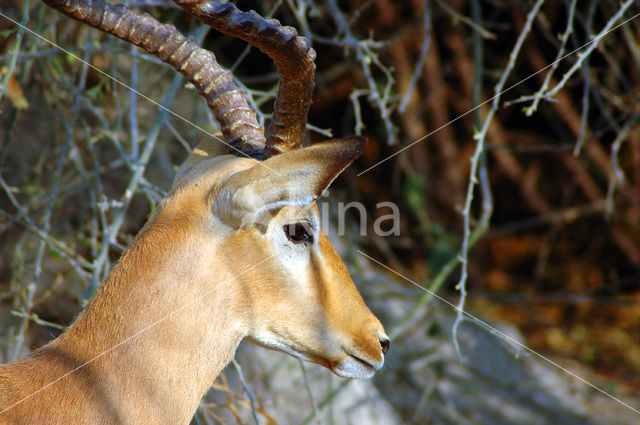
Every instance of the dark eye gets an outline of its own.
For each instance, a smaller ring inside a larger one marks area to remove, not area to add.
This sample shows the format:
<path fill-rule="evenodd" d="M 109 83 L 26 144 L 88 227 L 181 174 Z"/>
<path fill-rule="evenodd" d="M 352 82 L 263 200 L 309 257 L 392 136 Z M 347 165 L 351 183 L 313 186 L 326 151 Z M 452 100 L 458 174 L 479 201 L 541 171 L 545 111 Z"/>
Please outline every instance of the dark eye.
<path fill-rule="evenodd" d="M 284 231 L 290 241 L 297 244 L 304 243 L 310 243 L 314 240 L 309 230 L 308 224 L 302 223 L 295 223 L 293 224 L 289 224 L 284 226 Z"/>

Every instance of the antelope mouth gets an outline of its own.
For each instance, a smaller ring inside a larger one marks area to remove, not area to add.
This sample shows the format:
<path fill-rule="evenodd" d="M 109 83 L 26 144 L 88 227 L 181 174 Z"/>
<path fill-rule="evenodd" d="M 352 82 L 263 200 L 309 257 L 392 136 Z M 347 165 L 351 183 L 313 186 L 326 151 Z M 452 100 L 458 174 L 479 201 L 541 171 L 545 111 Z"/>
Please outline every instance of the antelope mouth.
<path fill-rule="evenodd" d="M 338 376 L 346 378 L 353 378 L 368 379 L 372 377 L 378 369 L 379 370 L 382 366 L 382 362 L 379 363 L 366 360 L 359 356 L 351 353 L 345 350 L 347 356 L 336 364 L 331 370 Z"/>
<path fill-rule="evenodd" d="M 367 361 L 361 358 L 351 354 L 349 354 L 350 357 L 355 360 L 360 364 L 369 369 L 375 371 L 377 370 L 381 367 L 377 365 Z"/>

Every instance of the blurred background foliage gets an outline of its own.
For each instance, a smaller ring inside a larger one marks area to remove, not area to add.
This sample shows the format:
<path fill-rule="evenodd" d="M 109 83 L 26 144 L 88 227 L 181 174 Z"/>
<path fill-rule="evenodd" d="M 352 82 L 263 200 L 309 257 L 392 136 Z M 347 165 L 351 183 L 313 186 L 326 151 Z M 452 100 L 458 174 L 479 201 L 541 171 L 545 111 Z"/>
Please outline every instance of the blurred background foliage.
<path fill-rule="evenodd" d="M 368 224 L 390 211 L 375 206 L 390 200 L 400 207 L 400 236 L 359 235 L 355 225 L 344 238 L 346 258 L 356 276 L 380 275 L 359 288 L 383 315 L 390 306 L 383 300 L 402 300 L 403 314 L 388 313 L 399 358 L 415 333 L 443 336 L 451 344 L 453 319 L 410 322 L 417 317 L 439 317 L 434 299 L 354 252 L 358 249 L 457 305 L 460 286 L 468 292 L 465 308 L 474 315 L 521 331 L 524 344 L 556 361 L 576 367 L 609 392 L 640 395 L 640 41 L 640 7 L 634 1 L 493 1 L 290 0 L 286 1 L 237 1 L 239 8 L 279 19 L 311 40 L 317 53 L 316 89 L 309 119 L 308 143 L 358 132 L 370 139 L 365 153 L 332 187 L 332 199 L 361 202 L 368 207 Z M 69 324 L 168 190 L 176 168 L 196 142 L 219 129 L 202 99 L 169 67 L 132 46 L 63 17 L 35 0 L 4 0 L 0 10 L 0 90 L 0 312 L 2 361 L 14 359 L 45 343 Z M 167 1 L 146 0 L 127 3 L 196 37 L 230 69 L 260 112 L 259 119 L 267 123 L 278 81 L 273 64 L 258 51 L 203 26 Z M 237 365 L 215 384 L 227 396 L 202 408 L 201 423 L 232 420 L 277 423 L 265 404 L 269 387 L 254 395 Z M 436 419 L 397 407 L 406 423 L 463 423 Z M 383 396 L 393 404 L 385 385 L 406 373 L 390 367 L 386 380 L 375 381 Z M 240 412 L 251 405 L 249 420 Z M 26 25 L 28 32 L 7 18 Z"/>

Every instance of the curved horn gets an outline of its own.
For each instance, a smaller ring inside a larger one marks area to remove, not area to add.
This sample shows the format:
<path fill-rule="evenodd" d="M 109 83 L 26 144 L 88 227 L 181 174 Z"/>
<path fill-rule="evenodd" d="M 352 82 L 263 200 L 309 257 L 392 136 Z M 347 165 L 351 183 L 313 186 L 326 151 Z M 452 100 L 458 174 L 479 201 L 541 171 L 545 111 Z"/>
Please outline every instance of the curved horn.
<path fill-rule="evenodd" d="M 138 46 L 155 55 L 184 75 L 197 89 L 199 94 L 204 96 L 220 125 L 226 142 L 231 146 L 230 152 L 260 159 L 265 158 L 265 140 L 263 127 L 258 123 L 255 112 L 249 107 L 243 92 L 234 83 L 231 73 L 220 65 L 212 53 L 200 47 L 193 38 L 186 38 L 172 25 L 163 24 L 147 14 L 140 14 L 121 4 L 109 5 L 100 0 L 43 0 L 44 3 L 68 16 L 109 33 Z"/>
<path fill-rule="evenodd" d="M 295 29 L 287 26 L 283 27 L 277 20 L 266 20 L 253 11 L 249 12 L 241 12 L 231 3 L 219 3 L 213 0 L 173 0 L 183 9 L 204 23 L 224 33 L 244 40 L 256 47 L 271 58 L 277 66 L 280 83 L 267 140 L 267 150 L 269 154 L 274 155 L 300 146 L 314 88 L 315 52 L 306 38 L 298 36 Z"/>

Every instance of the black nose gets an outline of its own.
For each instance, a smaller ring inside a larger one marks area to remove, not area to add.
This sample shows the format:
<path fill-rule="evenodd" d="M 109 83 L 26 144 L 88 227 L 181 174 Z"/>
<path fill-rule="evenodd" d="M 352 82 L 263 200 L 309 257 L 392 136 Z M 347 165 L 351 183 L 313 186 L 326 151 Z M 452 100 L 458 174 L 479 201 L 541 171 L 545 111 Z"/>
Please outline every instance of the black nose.
<path fill-rule="evenodd" d="M 380 339 L 381 348 L 384 355 L 385 353 L 385 356 L 390 347 L 390 340 L 387 338 L 383 338 L 385 339 Z"/>

